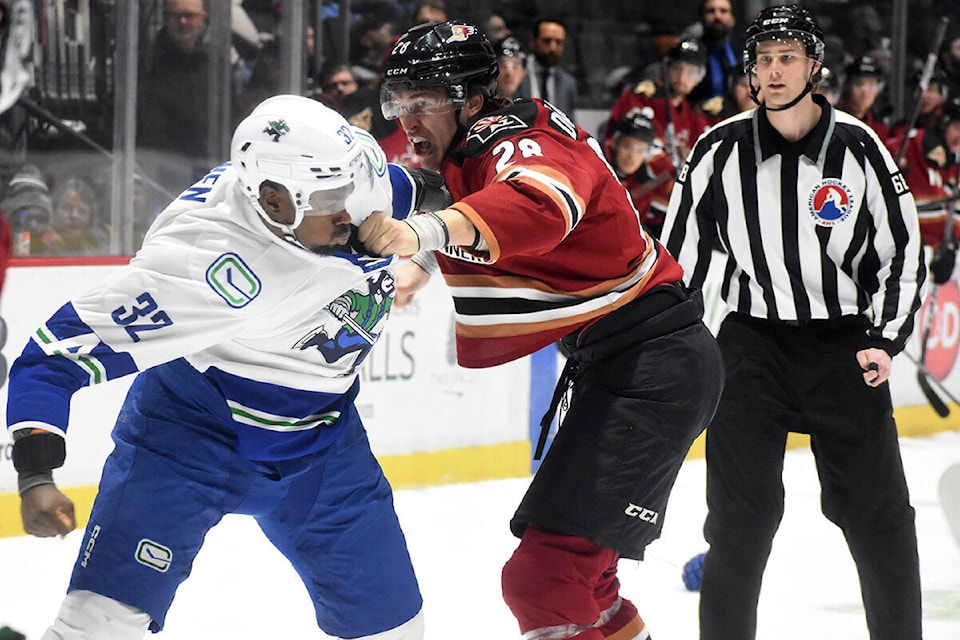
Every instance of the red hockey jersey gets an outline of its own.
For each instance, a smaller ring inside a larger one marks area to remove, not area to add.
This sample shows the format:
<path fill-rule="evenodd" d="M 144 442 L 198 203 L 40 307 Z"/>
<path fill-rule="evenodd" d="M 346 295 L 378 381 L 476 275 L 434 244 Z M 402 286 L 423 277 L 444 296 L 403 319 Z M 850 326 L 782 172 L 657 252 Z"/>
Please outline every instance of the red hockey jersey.
<path fill-rule="evenodd" d="M 475 368 L 495 366 L 527 355 L 631 301 L 657 284 L 680 281 L 683 271 L 665 249 L 642 229 L 637 211 L 603 155 L 600 143 L 558 111 L 536 100 L 521 100 L 476 122 L 446 159 L 441 169 L 455 202 L 452 206 L 469 218 L 481 233 L 490 250 L 476 253 L 461 247 L 450 247 L 437 254 L 441 270 L 452 293 L 455 307 L 458 359 L 461 365 Z"/>
<path fill-rule="evenodd" d="M 924 244 L 936 247 L 943 241 L 948 211 L 953 209 L 957 202 L 944 202 L 957 191 L 960 174 L 957 161 L 947 149 L 941 133 L 935 129 L 919 130 L 908 142 L 904 156 L 904 173 L 908 185 L 913 194 L 918 209 L 919 221 Z M 953 232 L 960 237 L 960 221 L 955 219 Z M 890 147 L 899 146 L 899 139 L 890 140 Z M 896 153 L 896 149 L 891 148 L 892 153 Z"/>
<path fill-rule="evenodd" d="M 654 113 L 654 121 L 657 138 L 663 147 L 673 156 L 674 150 L 679 164 L 686 156 L 698 138 L 711 124 L 708 116 L 694 107 L 686 98 L 676 106 L 670 106 L 663 88 L 656 85 L 651 81 L 644 81 L 622 93 L 611 109 L 604 139 L 608 142 L 616 129 L 616 125 L 632 111 L 651 106 Z M 672 122 L 673 128 L 673 139 L 668 134 L 668 125 Z"/>

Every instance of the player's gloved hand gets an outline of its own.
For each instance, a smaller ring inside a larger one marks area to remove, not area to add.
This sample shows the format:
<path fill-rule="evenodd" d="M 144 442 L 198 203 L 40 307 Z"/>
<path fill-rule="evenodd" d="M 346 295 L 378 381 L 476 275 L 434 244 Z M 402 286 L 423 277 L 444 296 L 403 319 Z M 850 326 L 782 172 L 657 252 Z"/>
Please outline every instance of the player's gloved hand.
<path fill-rule="evenodd" d="M 404 168 L 414 182 L 416 193 L 414 201 L 414 210 L 431 212 L 446 208 L 453 203 L 453 199 L 440 173 L 420 168 Z"/>
<path fill-rule="evenodd" d="M 934 284 L 944 284 L 950 280 L 954 272 L 956 261 L 957 247 L 952 244 L 941 244 L 935 251 L 931 261 L 929 270 Z"/>
<path fill-rule="evenodd" d="M 42 484 L 29 489 L 21 495 L 21 512 L 24 529 L 29 534 L 39 537 L 63 536 L 76 528 L 76 521 L 73 502 L 53 484 Z"/>

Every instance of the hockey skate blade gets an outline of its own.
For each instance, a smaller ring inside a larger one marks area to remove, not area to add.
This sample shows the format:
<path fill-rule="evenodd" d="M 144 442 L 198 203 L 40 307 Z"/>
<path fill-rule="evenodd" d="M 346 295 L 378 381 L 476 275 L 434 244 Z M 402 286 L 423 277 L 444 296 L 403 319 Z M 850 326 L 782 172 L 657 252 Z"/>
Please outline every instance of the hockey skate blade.
<path fill-rule="evenodd" d="M 942 475 L 939 482 L 939 492 L 942 509 L 954 538 L 958 545 L 960 545 L 960 463 L 954 463 Z"/>

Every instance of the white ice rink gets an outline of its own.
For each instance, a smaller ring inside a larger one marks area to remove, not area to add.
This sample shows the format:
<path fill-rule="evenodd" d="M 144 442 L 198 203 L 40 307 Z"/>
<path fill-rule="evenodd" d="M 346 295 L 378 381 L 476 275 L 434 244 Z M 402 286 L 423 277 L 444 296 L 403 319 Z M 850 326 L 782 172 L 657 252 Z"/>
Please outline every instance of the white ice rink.
<path fill-rule="evenodd" d="M 515 623 L 499 596 L 499 569 L 515 546 L 506 524 L 528 481 L 524 479 L 398 491 L 395 498 L 425 599 L 428 640 L 485 640 L 519 638 Z M 181 587 L 159 640 L 241 640 L 325 638 L 315 627 L 311 605 L 295 573 L 260 533 L 252 519 L 233 515 L 212 530 L 189 578 Z M 819 512 L 819 492 L 811 455 L 805 451 L 790 451 L 786 463 L 787 509 L 766 574 L 760 605 L 760 640 L 867 639 L 855 570 L 841 535 Z M 621 561 L 622 593 L 636 603 L 656 640 L 697 639 L 697 594 L 684 590 L 680 570 L 685 561 L 705 548 L 701 532 L 704 513 L 704 461 L 692 461 L 684 465 L 669 506 L 662 538 L 650 547 L 645 562 Z M 960 636 L 960 549 L 952 538 L 940 508 L 936 485 L 943 470 L 960 459 L 960 432 L 901 441 L 917 521 L 920 548 L 926 640 L 957 640 Z M 57 611 L 82 534 L 76 531 L 63 540 L 18 538 L 0 540 L 0 627 L 8 625 L 37 640 Z"/>

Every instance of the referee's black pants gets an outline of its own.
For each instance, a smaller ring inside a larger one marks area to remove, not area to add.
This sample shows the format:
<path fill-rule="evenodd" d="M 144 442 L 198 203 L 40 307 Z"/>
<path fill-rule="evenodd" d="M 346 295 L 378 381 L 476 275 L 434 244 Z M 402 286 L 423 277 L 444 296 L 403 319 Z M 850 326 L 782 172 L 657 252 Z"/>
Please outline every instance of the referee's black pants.
<path fill-rule="evenodd" d="M 732 314 L 725 319 L 718 336 L 725 363 L 726 382 L 717 413 L 707 430 L 707 515 L 704 531 L 709 547 L 703 567 L 700 607 L 701 640 L 751 640 L 756 637 L 757 607 L 763 572 L 784 510 L 783 463 L 787 432 L 809 433 L 822 490 L 822 513 L 842 530 L 857 568 L 871 640 L 919 640 L 921 636 L 920 576 L 914 517 L 904 476 L 888 384 L 873 389 L 865 384 L 854 353 L 866 347 L 865 320 L 852 317 L 793 326 Z M 815 547 L 795 549 L 796 554 L 816 554 Z M 797 587 L 815 590 L 816 584 Z"/>

